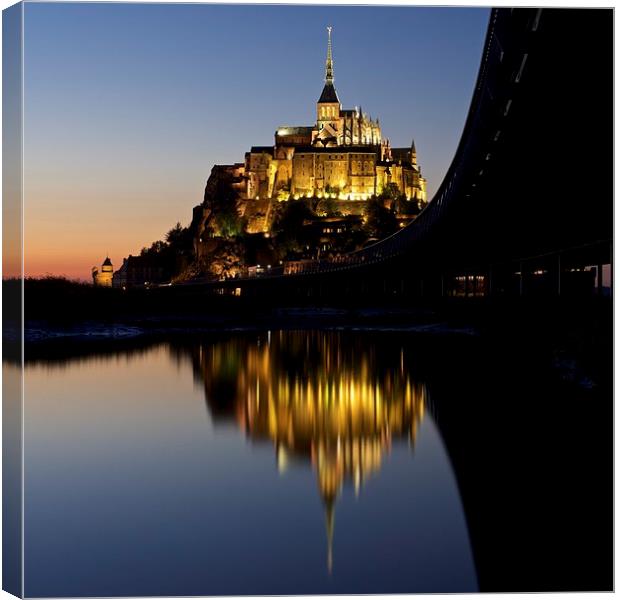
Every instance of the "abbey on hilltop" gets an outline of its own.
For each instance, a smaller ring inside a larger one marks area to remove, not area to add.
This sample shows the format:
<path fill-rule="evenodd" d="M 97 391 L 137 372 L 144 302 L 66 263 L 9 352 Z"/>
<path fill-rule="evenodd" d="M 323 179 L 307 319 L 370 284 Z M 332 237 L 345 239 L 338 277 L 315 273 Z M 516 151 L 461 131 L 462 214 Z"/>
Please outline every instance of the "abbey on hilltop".
<path fill-rule="evenodd" d="M 246 153 L 244 163 L 217 166 L 218 170 L 227 172 L 233 178 L 234 187 L 239 195 L 241 213 L 248 218 L 248 232 L 266 231 L 272 206 L 270 201 L 304 197 L 329 197 L 342 201 L 364 201 L 379 194 L 392 183 L 408 200 L 415 200 L 422 204 L 426 202 L 426 182 L 418 165 L 415 144 L 405 148 L 391 148 L 389 140 L 383 139 L 379 119 L 372 119 L 359 108 L 343 109 L 334 84 L 334 67 L 332 55 L 331 27 L 327 27 L 328 39 L 324 86 L 316 106 L 316 124 L 308 126 L 280 126 L 275 133 L 275 143 L 271 146 L 254 146 Z M 352 204 L 344 208 L 343 214 L 360 214 L 363 208 Z"/>
<path fill-rule="evenodd" d="M 186 228 L 178 227 L 169 231 L 165 241 L 155 242 L 138 256 L 128 256 L 115 274 L 108 258 L 100 270 L 95 267 L 92 274 L 95 285 L 126 287 L 146 286 L 163 281 L 204 276 L 215 278 L 257 275 L 261 266 L 282 265 L 285 273 L 294 273 L 304 261 L 333 258 L 360 249 L 366 244 L 388 236 L 415 220 L 426 203 L 426 182 L 421 173 L 414 143 L 405 148 L 392 148 L 388 140 L 383 138 L 379 119 L 372 119 L 359 108 L 343 110 L 334 83 L 334 68 L 332 54 L 332 28 L 328 26 L 327 55 L 324 86 L 316 105 L 316 124 L 308 126 L 283 126 L 276 129 L 274 145 L 252 147 L 242 163 L 214 166 L 206 184 L 203 201 L 193 208 L 191 224 Z"/>

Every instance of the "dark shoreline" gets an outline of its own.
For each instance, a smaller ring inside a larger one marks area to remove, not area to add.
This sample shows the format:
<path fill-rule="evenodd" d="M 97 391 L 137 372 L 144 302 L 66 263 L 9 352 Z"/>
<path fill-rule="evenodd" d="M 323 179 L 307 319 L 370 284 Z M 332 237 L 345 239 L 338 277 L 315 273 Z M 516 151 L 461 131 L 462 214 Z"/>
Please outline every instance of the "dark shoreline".
<path fill-rule="evenodd" d="M 492 298 L 438 298 L 425 302 L 403 299 L 388 302 L 369 297 L 320 304 L 312 297 L 297 302 L 277 297 L 239 297 L 207 294 L 183 286 L 148 290 L 140 289 L 123 291 L 111 288 L 98 288 L 57 278 L 38 280 L 10 280 L 3 281 L 3 360 L 15 364 L 21 362 L 22 350 L 21 314 L 23 289 L 25 360 L 61 361 L 80 356 L 114 352 L 158 343 L 254 332 L 285 330 L 329 330 L 405 334 L 418 337 L 442 355 L 454 345 L 478 344 L 520 362 L 525 358 L 572 373 L 584 373 L 577 378 L 597 382 L 611 389 L 613 378 L 613 304 L 611 296 Z"/>
<path fill-rule="evenodd" d="M 328 330 L 369 334 L 414 336 L 440 355 L 454 348 L 481 345 L 491 352 L 497 351 L 516 361 L 524 357 L 561 372 L 563 378 L 585 385 L 594 385 L 611 388 L 613 369 L 613 315 L 611 298 L 591 298 L 578 301 L 500 303 L 482 299 L 442 303 L 432 307 L 314 307 L 269 308 L 256 306 L 249 310 L 211 310 L 198 315 L 194 312 L 142 315 L 125 315 L 118 318 L 90 319 L 77 318 L 27 319 L 24 331 L 24 356 L 26 363 L 39 360 L 57 362 L 85 356 L 130 351 L 161 343 L 197 340 L 281 330 Z M 13 364 L 21 363 L 21 332 L 5 320 L 3 332 L 4 360 Z"/>
<path fill-rule="evenodd" d="M 299 307 L 256 312 L 251 315 L 214 314 L 200 315 L 173 315 L 100 321 L 88 320 L 74 322 L 38 320 L 27 321 L 24 329 L 25 361 L 35 357 L 59 358 L 74 355 L 97 353 L 100 349 L 121 350 L 128 347 L 145 346 L 170 341 L 284 330 L 316 330 L 406 333 L 425 336 L 480 335 L 473 326 L 449 323 L 430 311 L 414 311 L 402 309 L 377 309 L 373 308 L 350 310 L 335 308 L 316 308 Z M 17 363 L 19 346 L 18 330 L 4 329 L 5 358 Z"/>

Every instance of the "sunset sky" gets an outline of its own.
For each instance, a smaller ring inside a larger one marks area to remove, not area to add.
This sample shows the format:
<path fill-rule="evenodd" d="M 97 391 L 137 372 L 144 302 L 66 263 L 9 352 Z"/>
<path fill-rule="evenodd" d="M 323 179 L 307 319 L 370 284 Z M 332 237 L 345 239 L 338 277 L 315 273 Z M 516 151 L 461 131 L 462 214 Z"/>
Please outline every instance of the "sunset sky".
<path fill-rule="evenodd" d="M 452 8 L 145 4 L 27 3 L 25 7 L 24 159 L 25 175 L 25 269 L 28 276 L 55 274 L 88 281 L 91 269 L 109 255 L 117 269 L 124 257 L 161 238 L 178 221 L 189 224 L 193 207 L 201 202 L 205 184 L 213 164 L 240 162 L 251 145 L 271 145 L 278 125 L 312 125 L 315 119 L 315 105 L 323 85 L 327 24 L 333 25 L 335 84 L 344 108 L 359 106 L 381 121 L 383 133 L 394 146 L 408 146 L 415 137 L 419 160 L 432 198 L 454 154 L 468 109 L 481 56 L 489 12 L 486 8 Z"/>

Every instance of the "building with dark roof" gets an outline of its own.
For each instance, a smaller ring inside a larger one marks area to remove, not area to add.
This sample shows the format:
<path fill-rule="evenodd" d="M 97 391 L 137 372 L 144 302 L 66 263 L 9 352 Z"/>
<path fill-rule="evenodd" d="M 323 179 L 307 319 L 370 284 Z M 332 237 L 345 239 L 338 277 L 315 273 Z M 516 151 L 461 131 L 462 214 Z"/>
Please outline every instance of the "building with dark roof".
<path fill-rule="evenodd" d="M 123 259 L 123 264 L 114 274 L 111 283 L 112 287 L 125 289 L 135 287 L 147 287 L 151 285 L 155 285 L 164 281 L 164 269 L 161 264 L 156 258 L 146 255 L 135 256 L 129 255 L 129 257 Z"/>
<path fill-rule="evenodd" d="M 101 266 L 101 271 L 97 267 L 93 267 L 92 270 L 93 283 L 95 286 L 110 287 L 112 286 L 113 270 L 113 266 L 110 259 L 107 255 Z"/>

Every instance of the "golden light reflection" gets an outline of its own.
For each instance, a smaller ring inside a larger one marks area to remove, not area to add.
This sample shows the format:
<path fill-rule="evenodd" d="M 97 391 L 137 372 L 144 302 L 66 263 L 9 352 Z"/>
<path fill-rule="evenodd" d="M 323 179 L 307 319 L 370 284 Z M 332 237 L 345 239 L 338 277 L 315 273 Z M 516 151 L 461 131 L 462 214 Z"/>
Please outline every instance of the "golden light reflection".
<path fill-rule="evenodd" d="M 195 370 L 204 382 L 206 398 L 213 418 L 233 417 L 247 436 L 253 439 L 268 439 L 274 444 L 277 468 L 283 473 L 298 461 L 310 461 L 316 474 L 318 488 L 325 510 L 328 547 L 327 562 L 330 572 L 333 566 L 332 549 L 335 503 L 344 485 L 351 484 L 357 495 L 370 476 L 379 471 L 394 439 L 404 437 L 413 445 L 425 411 L 426 387 L 412 380 L 408 369 L 404 368 L 404 350 L 397 346 L 392 353 L 382 348 L 381 353 L 373 346 L 348 343 L 337 332 L 278 332 L 251 339 L 235 339 L 197 348 L 193 354 Z"/>

